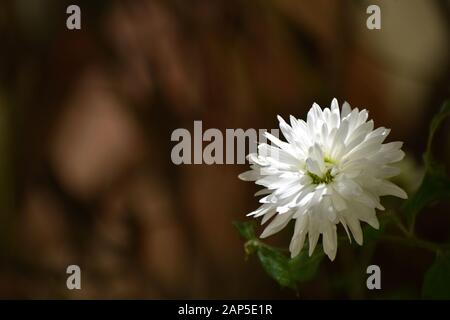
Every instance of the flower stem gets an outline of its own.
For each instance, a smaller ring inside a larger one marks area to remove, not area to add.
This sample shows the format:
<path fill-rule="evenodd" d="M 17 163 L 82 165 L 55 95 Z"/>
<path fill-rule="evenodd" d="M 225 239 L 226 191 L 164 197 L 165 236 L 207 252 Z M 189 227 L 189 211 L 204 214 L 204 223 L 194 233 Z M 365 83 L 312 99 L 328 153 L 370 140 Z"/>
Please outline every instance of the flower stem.
<path fill-rule="evenodd" d="M 391 213 L 390 215 L 396 224 L 397 228 L 407 237 L 412 237 L 413 235 L 413 233 L 408 230 L 397 215 L 395 213 Z"/>
<path fill-rule="evenodd" d="M 414 234 L 415 228 L 415 222 L 416 218 L 414 214 L 413 216 L 409 227 L 409 232 L 410 234 Z"/>
<path fill-rule="evenodd" d="M 380 238 L 380 239 L 397 243 L 416 247 L 420 248 L 425 249 L 438 254 L 442 253 L 442 252 L 450 249 L 450 245 L 441 245 L 428 241 L 411 236 L 409 237 L 401 237 L 389 235 L 385 235 Z"/>

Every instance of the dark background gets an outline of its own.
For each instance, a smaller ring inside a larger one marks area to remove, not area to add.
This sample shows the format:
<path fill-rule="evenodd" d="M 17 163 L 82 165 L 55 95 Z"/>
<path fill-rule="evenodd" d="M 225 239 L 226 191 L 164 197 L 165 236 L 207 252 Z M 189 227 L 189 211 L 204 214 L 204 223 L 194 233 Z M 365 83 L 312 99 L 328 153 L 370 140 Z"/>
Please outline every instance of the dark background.
<path fill-rule="evenodd" d="M 247 170 L 247 165 L 174 165 L 170 160 L 172 131 L 179 127 L 193 131 L 193 120 L 203 120 L 203 128 L 277 128 L 276 114 L 303 118 L 313 101 L 328 107 L 333 97 L 368 110 L 376 125 L 393 128 L 388 141 L 402 140 L 408 156 L 399 183 L 411 192 L 421 180 L 421 158 L 431 117 L 450 94 L 450 1 L 414 0 L 379 1 L 321 0 L 222 0 L 110 1 L 2 0 L 0 10 L 0 298 L 296 298 L 295 292 L 281 288 L 265 274 L 253 256 L 246 261 L 241 242 L 231 223 L 235 219 L 245 220 L 245 214 L 259 205 L 253 195 L 257 186 L 237 180 L 238 173 Z M 335 262 L 324 261 L 316 279 L 300 287 L 299 298 L 418 298 L 424 273 L 434 258 L 426 251 L 384 243 L 360 247 L 340 246 Z M 449 203 L 442 203 L 423 212 L 417 223 L 418 233 L 427 240 L 450 241 Z M 365 288 L 366 268 L 371 263 L 382 267 L 382 290 L 372 293 Z M 82 291 L 66 290 L 66 266 L 77 263 L 82 269 Z M 78 3 L 82 13 L 82 30 L 66 30 L 66 6 Z M 366 7 L 377 3 L 381 9 L 382 30 L 366 29 Z M 442 129 L 437 140 L 437 152 L 441 160 L 449 162 L 447 131 Z M 272 240 L 287 248 L 290 234 L 287 230 Z"/>

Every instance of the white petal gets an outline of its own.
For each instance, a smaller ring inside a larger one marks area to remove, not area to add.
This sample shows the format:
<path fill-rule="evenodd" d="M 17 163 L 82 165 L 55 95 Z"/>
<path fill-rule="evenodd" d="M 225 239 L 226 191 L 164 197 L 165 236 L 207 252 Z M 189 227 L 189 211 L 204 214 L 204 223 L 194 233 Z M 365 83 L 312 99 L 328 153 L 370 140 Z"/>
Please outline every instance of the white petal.
<path fill-rule="evenodd" d="M 258 217 L 265 214 L 272 208 L 272 206 L 265 204 L 263 205 L 262 205 L 257 209 L 247 214 L 247 216 L 253 216 Z"/>
<path fill-rule="evenodd" d="M 312 173 L 318 176 L 321 176 L 322 174 L 320 167 L 317 161 L 312 159 L 313 158 L 308 158 L 306 161 L 307 170 Z"/>
<path fill-rule="evenodd" d="M 340 196 L 338 192 L 334 191 L 331 195 L 333 204 L 334 206 L 337 211 L 342 211 L 348 208 L 345 200 Z"/>
<path fill-rule="evenodd" d="M 345 101 L 342 106 L 341 117 L 343 120 L 349 113 L 350 115 L 351 109 L 351 108 L 348 102 Z"/>
<path fill-rule="evenodd" d="M 289 249 L 291 253 L 291 257 L 294 257 L 298 255 L 303 247 L 306 236 L 307 231 L 308 217 L 307 215 L 300 215 L 296 220 L 293 237 L 292 237 Z"/>
<path fill-rule="evenodd" d="M 405 191 L 393 183 L 389 181 L 383 180 L 385 181 L 382 181 L 379 187 L 379 194 L 380 196 L 387 195 L 392 195 L 403 199 L 407 199 L 408 197 Z"/>
<path fill-rule="evenodd" d="M 265 229 L 261 235 L 260 238 L 265 238 L 272 235 L 276 233 L 282 229 L 288 224 L 290 220 L 292 215 L 290 214 L 278 214 Z"/>
<path fill-rule="evenodd" d="M 261 225 L 265 224 L 266 222 L 276 214 L 277 214 L 276 210 L 274 209 L 270 209 L 272 210 L 267 211 L 263 217 L 261 223 Z"/>
<path fill-rule="evenodd" d="M 346 222 L 350 229 L 356 242 L 360 245 L 364 244 L 363 243 L 363 235 L 361 227 L 359 221 L 355 218 L 352 216 L 350 215 L 345 218 Z"/>
<path fill-rule="evenodd" d="M 311 256 L 314 251 L 318 241 L 320 234 L 318 231 L 313 231 L 309 230 L 308 236 L 309 246 L 309 256 Z"/>
<path fill-rule="evenodd" d="M 282 117 L 278 115 L 277 118 L 279 121 L 279 126 L 281 130 L 283 135 L 289 143 L 293 143 L 293 141 L 295 141 L 292 127 L 288 125 Z"/>
<path fill-rule="evenodd" d="M 238 177 L 240 179 L 244 181 L 254 181 L 258 180 L 261 176 L 259 172 L 260 171 L 254 170 L 250 170 L 240 174 Z"/>
<path fill-rule="evenodd" d="M 258 191 L 253 195 L 256 197 L 258 196 L 270 194 L 272 191 L 268 189 L 264 188 L 265 189 L 262 189 Z"/>
<path fill-rule="evenodd" d="M 323 248 L 325 253 L 329 258 L 332 262 L 335 259 L 337 250 L 337 239 L 336 226 L 332 225 L 327 231 L 323 233 Z"/>

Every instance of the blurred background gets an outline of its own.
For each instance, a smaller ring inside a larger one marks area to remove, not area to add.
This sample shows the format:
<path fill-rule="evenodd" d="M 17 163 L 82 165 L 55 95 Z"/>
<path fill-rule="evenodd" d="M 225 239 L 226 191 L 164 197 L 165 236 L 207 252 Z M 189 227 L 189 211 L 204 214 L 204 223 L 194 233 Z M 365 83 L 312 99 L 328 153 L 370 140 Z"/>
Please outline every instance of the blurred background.
<path fill-rule="evenodd" d="M 276 114 L 304 118 L 313 101 L 328 107 L 333 97 L 370 110 L 376 125 L 393 128 L 389 141 L 403 140 L 408 157 L 401 182 L 410 192 L 421 181 L 421 155 L 424 149 L 430 119 L 450 93 L 450 0 L 312 0 L 224 0 L 220 1 L 198 0 L 68 1 L 54 0 L 1 0 L 0 5 L 0 298 L 277 298 L 419 298 L 423 274 L 433 260 L 433 255 L 423 250 L 382 243 L 358 248 L 342 245 L 334 262 L 324 261 L 315 280 L 301 286 L 298 296 L 288 289 L 282 289 L 266 275 L 254 256 L 246 261 L 241 240 L 230 222 L 248 219 L 244 216 L 258 206 L 254 185 L 236 179 L 249 165 L 174 165 L 171 161 L 171 132 L 179 127 L 193 131 L 193 120 L 203 120 L 203 128 L 277 128 Z M 438 241 L 450 240 L 449 203 L 432 207 L 418 219 L 418 233 L 426 239 Z M 366 290 L 366 266 L 377 263 L 382 269 L 382 290 L 374 292 Z M 66 267 L 72 263 L 82 267 L 82 290 L 66 290 Z M 81 7 L 82 30 L 66 30 L 66 7 L 74 3 Z M 381 30 L 366 29 L 367 8 L 372 3 L 381 7 Z M 438 156 L 448 163 L 450 146 L 444 129 L 438 141 Z M 290 235 L 288 231 L 271 240 L 287 248 Z"/>

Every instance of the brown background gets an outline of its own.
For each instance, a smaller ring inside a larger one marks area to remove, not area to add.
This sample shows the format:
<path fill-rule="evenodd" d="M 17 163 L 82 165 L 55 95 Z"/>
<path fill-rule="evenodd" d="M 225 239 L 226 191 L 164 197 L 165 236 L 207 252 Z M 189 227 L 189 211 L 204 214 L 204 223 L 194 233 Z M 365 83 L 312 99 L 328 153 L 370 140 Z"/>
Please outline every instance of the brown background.
<path fill-rule="evenodd" d="M 313 101 L 327 107 L 333 97 L 370 110 L 377 126 L 392 127 L 391 140 L 404 140 L 408 161 L 401 183 L 412 190 L 420 180 L 420 155 L 424 148 L 429 120 L 450 92 L 450 14 L 448 1 L 403 0 L 393 1 L 284 0 L 100 1 L 13 0 L 0 2 L 0 298 L 296 298 L 292 291 L 280 289 L 262 270 L 254 257 L 245 262 L 242 242 L 230 223 L 256 208 L 255 186 L 236 179 L 247 165 L 173 165 L 170 159 L 172 131 L 179 127 L 193 131 L 193 120 L 203 120 L 203 128 L 277 128 L 276 115 L 304 117 Z M 300 288 L 300 298 L 391 298 L 418 297 L 423 273 L 434 257 L 420 250 L 381 244 L 357 249 L 341 246 L 335 262 L 324 262 L 316 279 Z M 449 240 L 448 202 L 424 212 L 418 222 L 419 234 L 431 240 Z M 379 264 L 383 272 L 381 293 L 365 290 L 366 265 Z M 82 31 L 66 30 L 66 7 L 74 2 L 82 8 Z M 65 268 L 72 263 L 82 268 L 82 291 L 67 291 Z M 366 29 L 367 5 L 379 4 L 382 16 L 382 30 Z M 439 141 L 439 156 L 448 159 L 445 131 Z M 287 247 L 290 235 L 288 231 L 274 240 Z"/>

